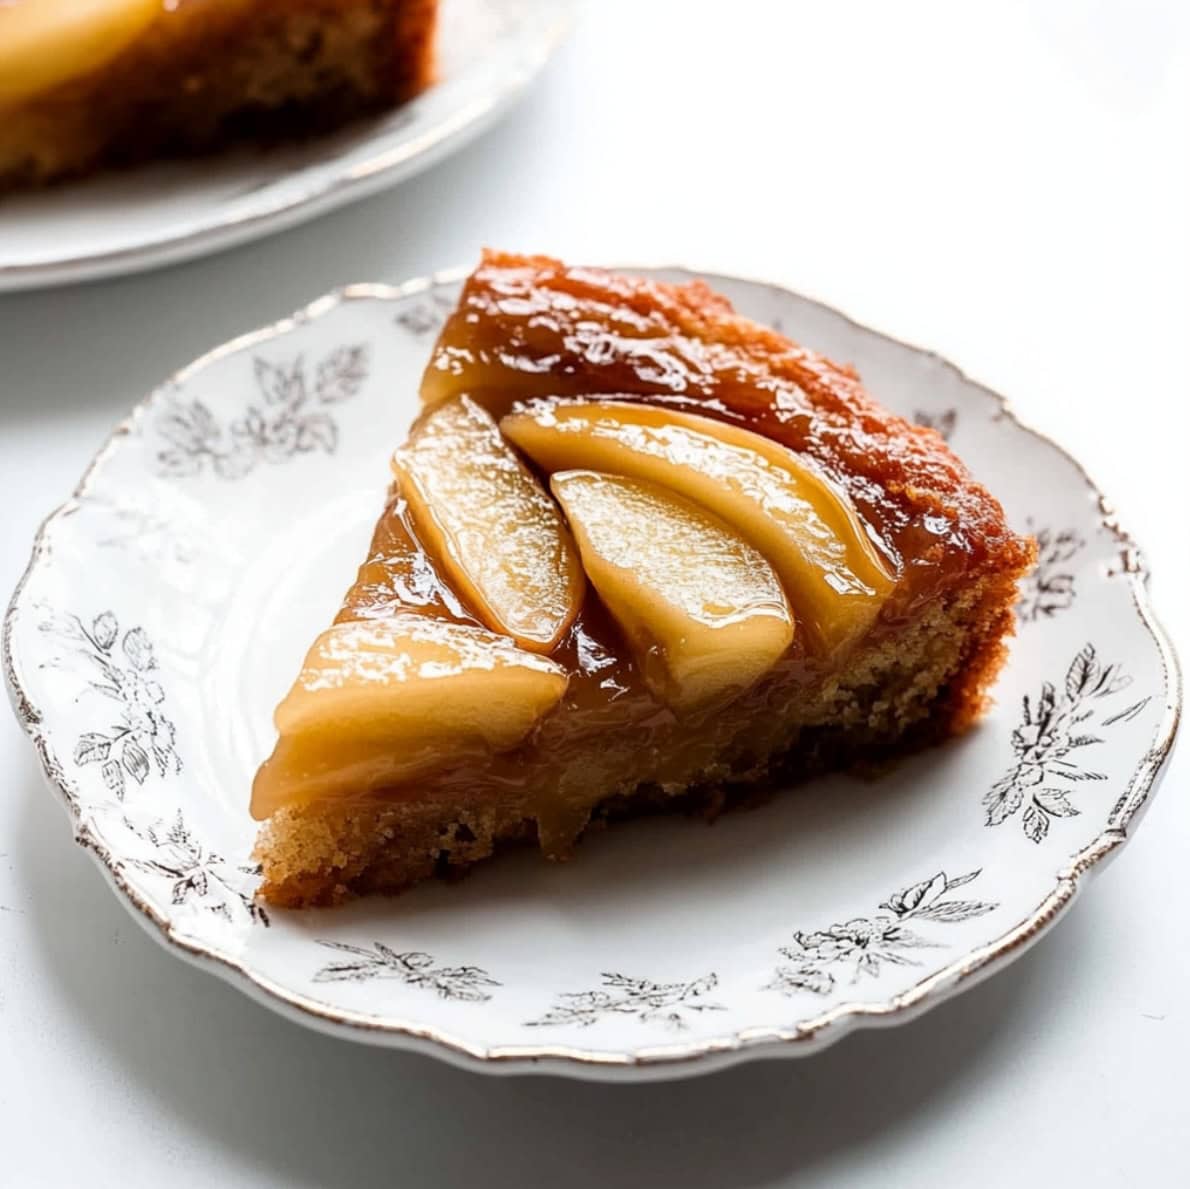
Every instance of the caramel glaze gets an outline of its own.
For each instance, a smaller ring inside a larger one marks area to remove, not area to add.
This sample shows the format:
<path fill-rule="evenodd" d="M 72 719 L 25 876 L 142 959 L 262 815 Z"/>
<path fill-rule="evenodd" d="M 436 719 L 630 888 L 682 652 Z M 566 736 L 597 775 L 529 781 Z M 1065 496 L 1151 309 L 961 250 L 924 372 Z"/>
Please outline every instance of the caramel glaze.
<path fill-rule="evenodd" d="M 499 414 L 516 401 L 537 397 L 606 394 L 673 406 L 738 423 L 810 457 L 847 490 L 874 537 L 899 572 L 898 590 L 883 612 L 886 620 L 903 619 L 945 590 L 986 570 L 1017 571 L 1029 563 L 1032 546 L 1008 528 L 1002 509 L 933 430 L 915 426 L 879 407 L 865 392 L 855 372 L 735 314 L 729 302 L 702 283 L 671 285 L 567 265 L 546 257 L 525 257 L 489 251 L 464 287 L 457 310 L 447 321 L 423 378 L 422 395 L 431 403 L 464 390 Z"/>
<path fill-rule="evenodd" d="M 938 435 L 884 411 L 865 394 L 854 372 L 734 314 L 729 304 L 700 283 L 678 287 L 563 265 L 551 259 L 489 253 L 465 285 L 457 311 L 447 321 L 423 379 L 422 394 L 428 405 L 465 392 L 500 416 L 519 401 L 559 396 L 604 395 L 670 405 L 740 424 L 810 456 L 848 492 L 898 579 L 868 640 L 891 633 L 931 602 L 992 573 L 1009 586 L 1032 558 L 1033 543 L 1010 532 L 998 502 L 972 478 Z M 363 796 L 481 804 L 486 796 L 523 803 L 546 853 L 565 854 L 595 800 L 636 782 L 678 786 L 714 771 L 720 780 L 762 762 L 788 741 L 785 724 L 800 713 L 799 692 L 819 686 L 829 663 L 808 653 L 799 637 L 773 671 L 725 710 L 680 720 L 650 695 L 617 628 L 590 590 L 576 621 L 551 656 L 572 675 L 564 701 L 518 749 L 490 757 L 480 769 L 460 763 L 405 789 L 360 790 Z M 480 622 L 443 579 L 418 540 L 407 506 L 395 488 L 338 621 L 386 615 L 413 608 L 433 617 L 464 623 Z M 1009 612 L 997 606 L 971 678 L 976 708 L 979 689 L 995 667 Z"/>
<path fill-rule="evenodd" d="M 360 791 L 364 797 L 399 798 L 416 793 L 417 799 L 461 803 L 494 794 L 526 797 L 526 810 L 537 819 L 539 840 L 546 853 L 563 854 L 585 822 L 587 809 L 568 807 L 565 783 L 576 775 L 569 760 L 585 750 L 592 758 L 577 773 L 583 787 L 573 789 L 581 803 L 585 788 L 603 781 L 614 786 L 617 771 L 627 756 L 646 757 L 639 770 L 661 783 L 670 772 L 663 744 L 676 731 L 689 734 L 690 743 L 673 772 L 678 780 L 701 747 L 710 760 L 723 743 L 723 734 L 712 721 L 716 712 L 679 719 L 650 694 L 619 630 L 595 594 L 588 589 L 581 611 L 565 637 L 549 656 L 572 675 L 562 703 L 522 747 L 487 758 L 480 771 L 465 762 L 418 781 L 416 790 L 397 788 Z M 371 548 L 335 622 L 384 617 L 412 609 L 434 619 L 483 626 L 448 585 L 419 541 L 406 503 L 395 486 L 373 535 Z M 739 699 L 761 712 L 775 690 L 809 680 L 817 667 L 797 640 L 770 676 Z M 607 746 L 592 748 L 591 739 L 603 735 Z"/>

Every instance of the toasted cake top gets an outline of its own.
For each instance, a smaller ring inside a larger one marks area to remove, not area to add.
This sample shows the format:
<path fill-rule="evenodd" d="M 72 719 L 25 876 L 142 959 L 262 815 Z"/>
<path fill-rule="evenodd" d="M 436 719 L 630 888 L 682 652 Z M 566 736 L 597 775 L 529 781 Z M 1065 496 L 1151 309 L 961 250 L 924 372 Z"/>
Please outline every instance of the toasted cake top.
<path fill-rule="evenodd" d="M 608 395 L 679 407 L 742 424 L 811 457 L 845 489 L 899 566 L 910 602 L 976 571 L 1021 572 L 1032 558 L 1031 542 L 1010 530 L 999 502 L 978 482 L 934 430 L 913 425 L 880 406 L 865 390 L 854 368 L 834 362 L 775 331 L 736 314 L 728 301 L 701 282 L 677 285 L 564 264 L 552 258 L 489 251 L 465 284 L 456 310 L 448 319 L 423 378 L 423 397 L 430 403 L 464 391 L 501 413 L 515 401 L 547 396 Z"/>

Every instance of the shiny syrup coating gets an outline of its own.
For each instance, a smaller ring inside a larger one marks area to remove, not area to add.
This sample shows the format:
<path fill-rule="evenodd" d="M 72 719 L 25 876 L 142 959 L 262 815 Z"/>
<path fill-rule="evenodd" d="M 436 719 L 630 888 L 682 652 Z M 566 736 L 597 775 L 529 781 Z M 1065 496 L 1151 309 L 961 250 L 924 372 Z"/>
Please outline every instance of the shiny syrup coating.
<path fill-rule="evenodd" d="M 499 416 L 520 401 L 559 396 L 614 396 L 713 416 L 749 428 L 808 456 L 846 490 L 897 578 L 873 634 L 891 631 L 921 606 L 987 572 L 1018 573 L 1030 557 L 1030 544 L 1007 529 L 1001 508 L 932 431 L 919 429 L 882 410 L 867 397 L 853 372 L 733 314 L 727 302 L 702 285 L 670 286 L 562 265 L 549 259 L 489 254 L 464 287 L 458 309 L 447 321 L 424 376 L 422 394 L 428 405 L 465 393 Z M 647 783 L 678 786 L 704 777 L 730 756 L 728 776 L 777 746 L 798 690 L 823 678 L 830 664 L 808 653 L 800 634 L 770 674 L 725 709 L 705 717 L 679 718 L 650 694 L 614 621 L 590 589 L 576 620 L 549 656 L 571 675 L 563 702 L 524 744 L 476 763 L 446 761 L 442 771 L 410 788 L 371 789 L 364 795 L 463 802 L 493 797 L 522 801 L 546 853 L 564 853 L 596 798 Z M 444 577 L 419 540 L 407 506 L 395 487 L 338 622 L 415 610 L 430 617 L 473 625 L 480 620 Z"/>
<path fill-rule="evenodd" d="M 575 470 L 553 474 L 550 490 L 565 510 L 590 582 L 617 622 L 651 691 L 679 713 L 716 704 L 725 704 L 771 669 L 789 648 L 795 633 L 795 620 L 778 575 L 764 556 L 730 527 L 699 506 L 656 484 L 614 475 Z"/>
<path fill-rule="evenodd" d="M 440 800 L 453 804 L 483 803 L 487 798 L 518 799 L 535 822 L 540 845 L 546 853 L 564 855 L 588 817 L 593 789 L 605 795 L 644 783 L 686 783 L 732 746 L 740 754 L 766 754 L 766 732 L 778 730 L 788 690 L 816 677 L 821 663 L 807 657 L 802 639 L 797 637 L 770 674 L 726 708 L 680 717 L 651 693 L 621 631 L 595 593 L 588 589 L 580 611 L 565 637 L 549 656 L 570 675 L 563 699 L 522 746 L 475 760 L 472 756 L 445 757 L 442 769 L 411 784 L 359 790 L 362 798 Z M 477 626 L 480 621 L 451 588 L 417 538 L 404 501 L 395 489 L 375 531 L 372 546 L 336 622 L 392 616 L 413 608 L 428 618 Z"/>
<path fill-rule="evenodd" d="M 456 592 L 464 597 L 491 630 L 511 637 L 530 651 L 548 653 L 561 641 L 579 607 L 584 584 L 583 572 L 559 508 L 507 441 L 488 412 L 465 398 L 442 403 L 417 422 L 407 442 L 393 455 L 393 469 L 412 516 L 417 536 Z"/>
<path fill-rule="evenodd" d="M 769 438 L 725 421 L 647 404 L 582 397 L 539 400 L 517 408 L 499 422 L 503 432 L 530 460 L 552 472 L 578 467 L 646 480 L 685 496 L 723 519 L 756 548 L 779 573 L 803 627 L 822 653 L 844 648 L 866 634 L 895 583 L 887 561 L 872 544 L 845 491 L 826 481 L 820 469 Z"/>
<path fill-rule="evenodd" d="M 918 605 L 980 570 L 1019 568 L 1029 556 L 1028 544 L 1009 530 L 1000 506 L 933 431 L 912 425 L 879 407 L 864 390 L 854 371 L 796 344 L 783 335 L 735 315 L 729 303 L 701 283 L 676 286 L 564 265 L 552 259 L 489 252 L 465 285 L 456 312 L 446 322 L 423 379 L 423 396 L 429 403 L 466 391 L 500 414 L 517 401 L 556 395 L 614 395 L 669 405 L 734 422 L 809 456 L 847 490 L 859 512 L 900 573 L 897 595 L 885 610 L 888 617 L 912 613 Z"/>
<path fill-rule="evenodd" d="M 449 622 L 483 626 L 480 619 L 456 594 L 418 538 L 406 503 L 394 485 L 389 502 L 375 529 L 368 556 L 346 597 L 335 623 L 391 617 L 413 608 L 423 615 Z M 576 710 L 615 700 L 641 685 L 636 668 L 613 621 L 596 598 L 588 592 L 576 621 L 550 655 L 574 676 L 566 700 Z"/>

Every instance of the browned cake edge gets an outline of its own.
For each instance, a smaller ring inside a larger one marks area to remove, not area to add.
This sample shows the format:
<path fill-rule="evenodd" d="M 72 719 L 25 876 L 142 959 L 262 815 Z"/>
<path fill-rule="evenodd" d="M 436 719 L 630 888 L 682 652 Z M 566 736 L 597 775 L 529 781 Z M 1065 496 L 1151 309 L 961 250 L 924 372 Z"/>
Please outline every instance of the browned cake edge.
<path fill-rule="evenodd" d="M 581 814 L 574 841 L 592 821 L 701 806 L 716 811 L 775 784 L 785 785 L 827 770 L 842 770 L 897 756 L 963 732 L 985 710 L 990 686 L 1006 658 L 1005 637 L 1013 633 L 1017 579 L 1027 566 L 994 573 L 926 609 L 900 633 L 859 651 L 839 678 L 790 705 L 785 742 L 767 756 L 749 757 L 749 768 L 735 771 L 729 755 L 717 767 L 678 787 L 636 786 L 607 790 Z M 400 801 L 317 805 L 278 811 L 262 829 L 256 851 L 264 875 L 259 895 L 276 906 L 292 907 L 335 904 L 359 894 L 396 892 L 428 877 L 462 871 L 506 844 L 535 840 L 538 831 L 530 809 L 518 801 L 490 802 L 461 810 L 411 798 Z"/>
<path fill-rule="evenodd" d="M 480 383 L 510 390 L 522 399 L 533 375 L 545 377 L 540 396 L 607 394 L 667 403 L 675 396 L 675 376 L 691 411 L 713 413 L 716 402 L 747 426 L 752 415 L 771 411 L 779 389 L 782 414 L 763 431 L 796 452 L 813 458 L 848 490 L 861 515 L 880 523 L 887 503 L 904 524 L 915 527 L 907 553 L 930 552 L 943 585 L 956 567 L 1016 569 L 1028 562 L 1031 546 L 1008 526 L 1000 504 L 933 429 L 915 425 L 877 402 L 854 370 L 734 311 L 730 302 L 701 279 L 677 284 L 566 263 L 547 256 L 528 256 L 488 249 L 463 287 L 456 309 L 447 319 L 422 378 L 422 394 L 432 400 L 455 393 L 457 370 L 450 343 L 459 337 L 479 344 L 465 366 L 489 373 Z M 658 376 L 642 376 L 630 350 L 583 331 L 582 324 L 620 308 L 631 311 L 664 363 Z M 915 531 L 928 518 L 940 518 L 951 527 L 948 535 Z M 559 389 L 549 361 L 565 355 L 568 372 Z M 670 350 L 673 337 L 699 345 L 696 352 Z M 502 358 L 505 344 L 513 344 L 509 359 Z"/>
<path fill-rule="evenodd" d="M 0 115 L 0 193 L 78 176 L 103 168 L 211 151 L 244 140 L 267 142 L 321 132 L 412 98 L 432 82 L 434 33 L 438 0 L 312 0 L 297 6 L 285 0 L 255 0 L 254 4 L 189 6 L 162 16 L 136 43 L 99 69 Z"/>

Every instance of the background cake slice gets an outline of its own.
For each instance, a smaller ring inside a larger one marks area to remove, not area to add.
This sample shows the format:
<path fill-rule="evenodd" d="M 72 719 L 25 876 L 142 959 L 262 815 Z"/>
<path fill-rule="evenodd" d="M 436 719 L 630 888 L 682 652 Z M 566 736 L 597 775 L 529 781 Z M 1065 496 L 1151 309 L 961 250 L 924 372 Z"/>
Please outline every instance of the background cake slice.
<path fill-rule="evenodd" d="M 390 737 L 388 764 L 360 765 L 358 739 L 383 758 L 387 738 L 373 726 L 395 716 L 400 681 L 318 698 L 319 683 L 299 682 L 278 713 L 279 746 L 257 775 L 253 796 L 266 898 L 281 905 L 332 903 L 354 894 L 395 890 L 486 857 L 504 842 L 533 841 L 550 857 L 566 857 L 590 822 L 680 805 L 719 808 L 743 789 L 894 754 L 962 731 L 981 713 L 1012 627 L 1016 580 L 1033 560 L 1033 543 L 1010 531 L 999 505 L 933 432 L 908 425 L 872 402 L 853 373 L 742 317 L 703 285 L 670 286 L 536 258 L 488 254 L 467 285 L 433 352 L 423 383 L 426 410 L 395 465 L 396 479 L 369 554 L 336 622 L 370 625 L 401 648 L 392 626 L 418 618 L 429 632 L 496 634 L 513 653 L 500 711 L 517 732 L 495 740 L 462 712 L 445 718 L 462 729 L 444 735 L 430 714 Z M 516 636 L 479 589 L 492 561 L 513 586 L 569 592 L 557 635 Z M 483 470 L 515 446 L 507 474 L 534 529 L 494 522 Z M 445 478 L 433 483 L 409 453 L 450 431 L 458 450 L 439 459 Z M 542 510 L 551 488 L 561 509 L 556 525 Z M 402 765 L 411 740 L 419 740 L 416 770 Z M 683 565 L 680 542 L 706 556 Z M 470 529 L 478 535 L 463 549 L 448 544 Z M 586 584 L 569 575 L 576 558 L 586 569 Z M 726 628 L 737 630 L 738 647 L 724 646 Z M 286 712 L 298 696 L 303 715 Z"/>
<path fill-rule="evenodd" d="M 104 166 L 212 150 L 239 140 L 269 140 L 325 130 L 408 99 L 430 84 L 437 0 L 10 0 L 0 4 L 0 191 L 87 173 Z"/>

